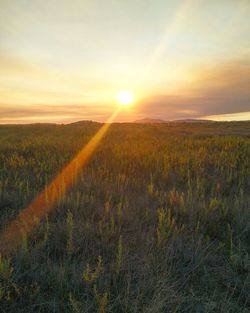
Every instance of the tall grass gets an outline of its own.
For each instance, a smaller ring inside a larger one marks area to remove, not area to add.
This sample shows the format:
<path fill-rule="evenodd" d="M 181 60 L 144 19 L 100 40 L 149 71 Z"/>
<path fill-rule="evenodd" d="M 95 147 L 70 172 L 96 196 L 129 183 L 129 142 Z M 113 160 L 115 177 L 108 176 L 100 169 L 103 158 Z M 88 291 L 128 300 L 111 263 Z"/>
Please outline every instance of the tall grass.
<path fill-rule="evenodd" d="M 29 237 L 23 237 L 21 248 L 8 255 L 2 254 L 0 242 L 0 312 L 72 312 L 127 313 L 144 312 L 237 313 L 250 311 L 250 179 L 250 123 L 244 122 L 201 125 L 193 124 L 148 125 L 118 124 L 113 125 L 86 169 L 80 173 L 74 186 L 66 194 L 62 183 L 62 195 L 54 209 Z M 83 146 L 100 127 L 96 122 L 64 126 L 48 125 L 18 126 L 0 126 L 0 222 L 1 232 L 15 218 Z"/>

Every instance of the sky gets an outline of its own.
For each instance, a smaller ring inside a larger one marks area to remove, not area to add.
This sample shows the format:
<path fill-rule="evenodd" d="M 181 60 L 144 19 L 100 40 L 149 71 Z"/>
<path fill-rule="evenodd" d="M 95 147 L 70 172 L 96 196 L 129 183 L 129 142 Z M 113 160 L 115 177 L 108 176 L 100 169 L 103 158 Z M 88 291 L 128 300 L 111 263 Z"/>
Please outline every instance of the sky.
<path fill-rule="evenodd" d="M 202 118 L 220 120 L 243 120 L 250 119 L 250 0 L 80 0 L 0 0 L 0 124 L 44 122 L 69 123 L 80 120 L 106 121 L 117 107 L 116 94 L 121 90 L 133 90 L 135 97 L 134 104 L 120 112 L 117 121 L 131 121 L 143 118 L 158 118 L 169 120 L 191 118 Z"/>

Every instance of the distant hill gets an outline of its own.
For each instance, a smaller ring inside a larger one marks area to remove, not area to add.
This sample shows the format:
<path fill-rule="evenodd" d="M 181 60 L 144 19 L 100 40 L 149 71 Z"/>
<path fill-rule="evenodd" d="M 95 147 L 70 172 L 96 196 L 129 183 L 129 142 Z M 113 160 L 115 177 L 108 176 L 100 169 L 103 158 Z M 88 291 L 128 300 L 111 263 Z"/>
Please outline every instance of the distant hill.
<path fill-rule="evenodd" d="M 144 118 L 144 119 L 137 120 L 132 123 L 136 123 L 149 124 L 162 123 L 166 123 L 167 121 L 159 119 Z"/>
<path fill-rule="evenodd" d="M 90 124 L 96 124 L 98 123 L 99 125 L 99 122 L 91 120 L 83 120 L 79 121 L 68 124 L 66 125 L 74 126 L 78 126 Z"/>
<path fill-rule="evenodd" d="M 132 123 L 136 123 L 150 124 L 163 123 L 212 123 L 215 122 L 210 120 L 194 119 L 188 119 L 174 120 L 168 121 L 160 119 L 145 118 L 143 119 L 137 120 Z"/>
<path fill-rule="evenodd" d="M 214 123 L 215 121 L 208 120 L 198 119 L 183 119 L 179 120 L 174 120 L 170 122 L 179 123 Z"/>

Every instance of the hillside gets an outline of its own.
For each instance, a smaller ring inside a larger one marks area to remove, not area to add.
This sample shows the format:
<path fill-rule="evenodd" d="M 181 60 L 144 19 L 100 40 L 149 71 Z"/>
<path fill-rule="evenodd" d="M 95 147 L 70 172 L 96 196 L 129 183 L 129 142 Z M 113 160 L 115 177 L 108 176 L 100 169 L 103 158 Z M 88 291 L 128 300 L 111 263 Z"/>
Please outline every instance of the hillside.
<path fill-rule="evenodd" d="M 136 123 L 149 124 L 164 123 L 168 122 L 167 121 L 160 119 L 147 118 L 143 118 L 143 119 L 136 120 L 132 123 Z"/>
<path fill-rule="evenodd" d="M 132 123 L 136 123 L 149 124 L 168 123 L 196 123 L 200 124 L 202 123 L 204 124 L 209 123 L 213 123 L 215 122 L 210 120 L 194 119 L 189 119 L 171 120 L 154 119 L 152 118 L 142 118 L 144 119 L 137 120 Z"/>

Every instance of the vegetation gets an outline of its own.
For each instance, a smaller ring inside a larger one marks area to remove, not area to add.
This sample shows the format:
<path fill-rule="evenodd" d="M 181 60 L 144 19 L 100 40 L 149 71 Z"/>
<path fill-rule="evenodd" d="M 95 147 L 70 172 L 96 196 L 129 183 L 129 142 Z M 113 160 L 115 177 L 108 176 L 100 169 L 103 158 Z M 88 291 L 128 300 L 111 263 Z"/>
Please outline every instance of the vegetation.
<path fill-rule="evenodd" d="M 192 313 L 241 312 L 250 312 L 250 162 L 250 122 L 238 123 L 194 124 L 116 124 L 112 125 L 87 167 L 79 173 L 77 182 L 69 192 L 63 193 L 53 211 L 47 215 L 30 236 L 24 236 L 22 246 L 10 255 L 2 254 L 0 258 L 0 312 L 64 312 L 133 313 L 188 312 Z M 0 226 L 3 233 L 7 226 L 36 196 L 88 141 L 99 128 L 101 124 L 88 122 L 69 125 L 0 126 Z"/>

